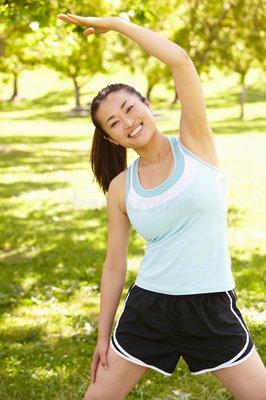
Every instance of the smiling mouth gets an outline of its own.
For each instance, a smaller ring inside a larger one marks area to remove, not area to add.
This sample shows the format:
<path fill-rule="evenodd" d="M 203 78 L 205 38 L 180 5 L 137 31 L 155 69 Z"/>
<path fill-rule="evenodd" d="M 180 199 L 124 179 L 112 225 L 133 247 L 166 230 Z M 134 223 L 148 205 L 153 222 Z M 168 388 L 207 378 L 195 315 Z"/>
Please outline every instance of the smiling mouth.
<path fill-rule="evenodd" d="M 129 138 L 133 138 L 139 135 L 139 134 L 142 130 L 143 126 L 143 123 L 141 123 L 132 133 L 128 135 Z"/>

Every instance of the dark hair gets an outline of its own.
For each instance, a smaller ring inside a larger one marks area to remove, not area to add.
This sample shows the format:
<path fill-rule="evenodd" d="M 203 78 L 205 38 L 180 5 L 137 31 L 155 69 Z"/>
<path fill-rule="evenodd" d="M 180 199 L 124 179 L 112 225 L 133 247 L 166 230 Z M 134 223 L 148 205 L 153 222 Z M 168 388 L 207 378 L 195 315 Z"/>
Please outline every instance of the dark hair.
<path fill-rule="evenodd" d="M 103 130 L 99 122 L 96 118 L 96 112 L 98 109 L 102 100 L 106 98 L 109 93 L 121 90 L 123 90 L 138 97 L 143 103 L 147 99 L 133 87 L 122 83 L 117 83 L 115 84 L 111 84 L 101 90 L 93 99 L 91 105 L 91 118 L 95 128 L 90 155 L 91 167 L 97 182 L 105 194 L 108 190 L 111 180 L 122 171 L 127 168 L 127 148 L 123 146 L 114 144 L 108 140 L 109 135 Z"/>

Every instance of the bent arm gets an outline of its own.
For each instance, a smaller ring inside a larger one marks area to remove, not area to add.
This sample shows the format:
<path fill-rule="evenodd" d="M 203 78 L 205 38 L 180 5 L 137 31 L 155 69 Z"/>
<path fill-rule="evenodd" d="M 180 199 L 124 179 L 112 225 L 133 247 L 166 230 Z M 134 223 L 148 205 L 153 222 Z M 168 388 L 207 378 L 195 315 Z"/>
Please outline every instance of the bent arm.
<path fill-rule="evenodd" d="M 119 269 L 112 268 L 106 264 L 103 269 L 101 280 L 100 299 L 100 309 L 98 323 L 98 338 L 109 338 L 111 333 L 114 320 L 115 316 L 119 303 L 125 280 L 126 274 Z"/>
<path fill-rule="evenodd" d="M 158 33 L 152 30 L 122 19 L 118 17 L 115 17 L 112 24 L 112 30 L 116 31 L 123 34 L 127 36 L 138 44 L 146 51 L 151 55 L 157 58 L 164 63 L 170 67 L 177 65 L 177 63 L 185 58 L 186 53 L 184 49 L 175 43 L 163 37 Z"/>
<path fill-rule="evenodd" d="M 201 84 L 200 79 L 194 64 L 185 50 L 174 42 L 164 38 L 154 31 L 126 21 L 119 18 L 115 18 L 113 24 L 113 30 L 124 34 L 136 42 L 145 50 L 169 66 L 171 70 L 175 86 L 181 106 L 180 131 L 180 136 L 184 145 L 197 155 L 213 165 L 219 166 L 218 158 L 214 141 L 213 134 L 207 115 L 204 93 Z"/>

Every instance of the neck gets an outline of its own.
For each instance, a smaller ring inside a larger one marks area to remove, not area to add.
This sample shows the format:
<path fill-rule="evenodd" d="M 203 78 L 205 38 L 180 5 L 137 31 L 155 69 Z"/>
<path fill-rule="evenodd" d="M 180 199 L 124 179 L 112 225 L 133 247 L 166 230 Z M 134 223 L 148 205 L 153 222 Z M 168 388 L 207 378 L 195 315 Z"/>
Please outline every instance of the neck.
<path fill-rule="evenodd" d="M 153 164 L 159 164 L 167 155 L 169 151 L 169 142 L 167 137 L 159 131 L 157 129 L 156 131 L 148 143 L 144 146 L 136 150 L 140 157 L 139 164 L 139 165 L 143 166 Z"/>

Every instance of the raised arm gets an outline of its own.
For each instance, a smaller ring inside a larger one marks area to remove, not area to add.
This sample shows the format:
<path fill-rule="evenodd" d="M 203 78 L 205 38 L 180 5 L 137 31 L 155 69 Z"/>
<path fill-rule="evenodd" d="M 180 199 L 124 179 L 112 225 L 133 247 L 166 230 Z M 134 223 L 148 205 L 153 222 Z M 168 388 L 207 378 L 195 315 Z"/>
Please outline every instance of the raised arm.
<path fill-rule="evenodd" d="M 118 18 L 114 20 L 113 30 L 124 34 L 133 40 L 149 53 L 168 65 L 171 70 L 181 106 L 181 114 L 179 126 L 181 143 L 196 155 L 205 161 L 216 167 L 220 167 L 214 141 L 213 133 L 207 117 L 207 114 L 204 95 L 199 76 L 193 63 L 185 50 L 175 43 L 163 37 L 159 34 L 149 29 L 123 20 Z"/>
<path fill-rule="evenodd" d="M 66 22 L 74 23 L 80 25 L 85 25 L 89 27 L 84 32 L 86 36 L 95 33 L 104 33 L 111 30 L 124 34 L 135 42 L 151 55 L 155 57 L 167 65 L 171 70 L 181 106 L 181 115 L 179 125 L 181 142 L 185 146 L 197 156 L 216 167 L 220 168 L 211 127 L 208 120 L 204 95 L 200 80 L 194 64 L 184 49 L 175 43 L 163 37 L 158 33 L 152 30 L 122 19 L 119 17 L 82 17 L 71 14 L 66 15 L 62 14 L 58 17 L 62 19 Z"/>
<path fill-rule="evenodd" d="M 150 54 L 154 56 L 170 67 L 185 58 L 186 53 L 184 49 L 175 43 L 161 36 L 160 34 L 149 29 L 125 20 L 119 17 L 83 17 L 72 14 L 59 14 L 58 18 L 64 20 L 62 21 L 73 23 L 79 25 L 85 25 L 89 27 L 83 32 L 87 36 L 91 34 L 98 33 L 100 34 L 105 33 L 111 30 L 124 34 L 134 41 L 141 47 Z"/>
<path fill-rule="evenodd" d="M 180 63 L 171 68 L 172 73 L 181 106 L 181 114 L 179 126 L 181 143 L 201 159 L 217 168 L 221 168 L 218 158 L 213 134 L 207 115 L 204 93 L 201 84 L 199 76 L 193 63 L 189 56 L 187 56 L 185 62 L 181 64 Z"/>

